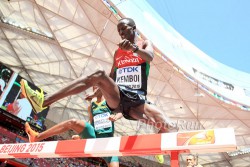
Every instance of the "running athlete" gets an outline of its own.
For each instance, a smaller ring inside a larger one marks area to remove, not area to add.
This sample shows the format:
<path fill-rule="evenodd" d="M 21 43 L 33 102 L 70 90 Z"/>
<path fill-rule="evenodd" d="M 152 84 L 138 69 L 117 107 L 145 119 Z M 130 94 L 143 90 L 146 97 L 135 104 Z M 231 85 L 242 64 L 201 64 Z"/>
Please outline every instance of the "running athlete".
<path fill-rule="evenodd" d="M 147 89 L 147 82 L 149 71 L 150 63 L 153 59 L 153 47 L 150 41 L 146 40 L 140 44 L 136 42 L 136 26 L 134 21 L 129 18 L 124 18 L 118 21 L 117 29 L 122 40 L 118 45 L 119 47 L 116 51 L 114 57 L 114 62 L 109 77 L 102 69 L 86 77 L 82 76 L 73 81 L 68 85 L 54 93 L 46 96 L 44 96 L 43 91 L 33 90 L 30 88 L 26 80 L 21 80 L 21 86 L 22 92 L 30 101 L 35 111 L 40 112 L 45 108 L 55 102 L 65 97 L 80 93 L 93 86 L 97 86 L 99 89 L 85 99 L 97 96 L 100 92 L 104 97 L 110 110 L 119 111 L 128 119 L 139 120 L 155 126 L 159 129 L 159 133 L 169 132 L 169 129 L 174 127 L 173 122 L 160 110 L 154 105 L 150 104 L 146 101 Z"/>
<path fill-rule="evenodd" d="M 40 133 L 33 131 L 27 121 L 25 124 L 25 130 L 29 137 L 29 142 L 37 142 L 50 137 L 56 135 L 63 133 L 69 130 L 71 130 L 75 131 L 75 132 L 80 135 L 73 135 L 72 138 L 74 139 L 85 138 L 83 139 L 94 138 L 98 138 L 113 137 L 114 133 L 114 122 L 122 117 L 122 113 L 113 114 L 107 106 L 105 100 L 101 94 L 97 95 L 97 100 L 92 102 L 90 106 L 88 108 L 89 119 L 89 123 L 84 121 L 73 119 L 62 122 L 43 132 Z M 119 167 L 119 161 L 117 156 L 113 156 L 111 157 L 103 157 L 107 164 L 111 167 Z"/>
<path fill-rule="evenodd" d="M 119 47 L 115 52 L 113 65 L 109 77 L 103 70 L 99 70 L 92 74 L 86 77 L 82 76 L 74 80 L 68 85 L 54 93 L 46 96 L 44 96 L 43 91 L 33 90 L 30 88 L 26 80 L 21 80 L 21 86 L 22 92 L 30 101 L 35 111 L 40 112 L 48 106 L 57 101 L 68 96 L 80 93 L 93 86 L 98 86 L 99 88 L 94 94 L 86 98 L 87 99 L 102 93 L 110 110 L 115 112 L 120 111 L 126 119 L 139 120 L 145 123 L 153 125 L 159 129 L 158 133 L 164 133 L 169 132 L 170 129 L 176 129 L 175 124 L 160 110 L 154 105 L 150 104 L 146 101 L 147 89 L 147 81 L 149 73 L 150 63 L 153 59 L 153 44 L 148 40 L 146 40 L 141 43 L 137 43 L 136 39 L 137 35 L 136 29 L 136 25 L 133 19 L 129 18 L 123 18 L 119 20 L 117 27 L 118 32 L 122 40 L 118 45 Z M 162 160 L 163 160 L 163 156 L 157 158 Z"/>

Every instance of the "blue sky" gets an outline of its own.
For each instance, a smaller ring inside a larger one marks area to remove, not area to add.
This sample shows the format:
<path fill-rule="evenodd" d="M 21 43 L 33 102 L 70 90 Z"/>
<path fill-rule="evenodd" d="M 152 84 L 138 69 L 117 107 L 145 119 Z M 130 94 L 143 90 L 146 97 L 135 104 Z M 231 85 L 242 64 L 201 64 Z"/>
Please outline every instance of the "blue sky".
<path fill-rule="evenodd" d="M 231 67 L 245 72 L 250 73 L 250 9 L 249 11 L 250 4 L 250 0 L 205 0 L 207 1 L 196 0 L 147 0 L 150 5 L 174 28 L 182 35 L 204 52 L 219 62 Z"/>

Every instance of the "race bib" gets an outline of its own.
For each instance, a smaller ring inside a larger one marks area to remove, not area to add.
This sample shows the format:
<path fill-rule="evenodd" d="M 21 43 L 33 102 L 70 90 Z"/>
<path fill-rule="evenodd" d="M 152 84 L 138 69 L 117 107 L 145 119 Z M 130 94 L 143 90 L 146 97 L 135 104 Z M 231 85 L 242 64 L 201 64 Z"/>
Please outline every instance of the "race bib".
<path fill-rule="evenodd" d="M 140 89 L 141 87 L 141 66 L 128 66 L 130 67 L 125 67 L 117 69 L 116 74 L 116 83 L 119 85 L 124 85 L 129 87 L 133 89 Z"/>
<path fill-rule="evenodd" d="M 99 114 L 94 116 L 93 118 L 94 122 L 94 126 L 95 130 L 98 130 L 106 128 L 112 127 L 112 123 L 109 119 L 110 113 L 106 112 L 106 113 Z"/>

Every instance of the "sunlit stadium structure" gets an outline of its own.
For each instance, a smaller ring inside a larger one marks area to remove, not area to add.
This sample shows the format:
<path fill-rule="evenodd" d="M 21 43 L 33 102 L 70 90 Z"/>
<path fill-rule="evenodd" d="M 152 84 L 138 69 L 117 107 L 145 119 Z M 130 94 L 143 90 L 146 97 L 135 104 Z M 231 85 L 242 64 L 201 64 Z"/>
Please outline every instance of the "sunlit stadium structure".
<path fill-rule="evenodd" d="M 54 1 L 40 0 L 0 0 L 0 61 L 26 79 L 48 92 L 53 92 L 74 79 L 82 75 L 86 76 L 101 68 L 109 74 L 114 52 L 120 39 L 116 27 L 118 19 L 122 17 L 132 17 L 136 21 L 139 32 L 139 39 L 147 38 L 153 41 L 155 49 L 155 57 L 151 65 L 148 89 L 148 99 L 155 104 L 169 116 L 175 120 L 181 131 L 218 128 L 234 128 L 238 147 L 238 151 L 227 153 L 227 152 L 212 154 L 199 154 L 199 163 L 205 167 L 216 166 L 249 166 L 250 162 L 249 150 L 250 140 L 250 75 L 227 67 L 215 61 L 186 40 L 163 20 L 155 16 L 156 12 L 149 8 L 147 2 L 129 0 L 125 1 L 115 0 L 111 1 L 105 0 L 58 0 Z M 83 100 L 88 91 L 81 94 L 63 99 L 50 107 L 45 123 L 47 127 L 72 118 L 88 120 L 87 108 L 88 103 Z M 121 119 L 115 123 L 116 136 L 148 134 L 157 132 L 154 128 L 138 124 L 138 122 Z M 186 155 L 181 155 L 179 163 L 184 164 Z M 143 158 L 155 161 L 152 156 L 138 157 L 139 160 Z M 131 161 L 137 157 L 123 157 Z M 166 158 L 165 164 L 169 165 L 169 157 Z M 134 11 L 138 12 L 135 17 Z M 64 138 L 69 137 L 65 134 Z"/>

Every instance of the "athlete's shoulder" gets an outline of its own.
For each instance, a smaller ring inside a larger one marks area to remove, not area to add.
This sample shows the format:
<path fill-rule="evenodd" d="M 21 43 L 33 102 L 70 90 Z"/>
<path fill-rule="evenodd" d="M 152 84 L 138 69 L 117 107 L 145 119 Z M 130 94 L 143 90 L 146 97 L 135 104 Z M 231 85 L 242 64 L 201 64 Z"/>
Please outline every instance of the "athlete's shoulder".
<path fill-rule="evenodd" d="M 114 56 L 114 60 L 117 61 L 121 59 L 123 57 L 128 55 L 128 52 L 124 50 L 123 50 L 120 48 L 118 48 L 115 52 Z"/>
<path fill-rule="evenodd" d="M 118 47 L 115 51 L 114 56 L 115 58 L 118 54 L 119 55 L 121 49 Z"/>
<path fill-rule="evenodd" d="M 122 48 L 117 48 L 115 52 L 115 54 L 119 54 L 120 53 L 125 52 L 127 51 L 120 49 Z"/>

